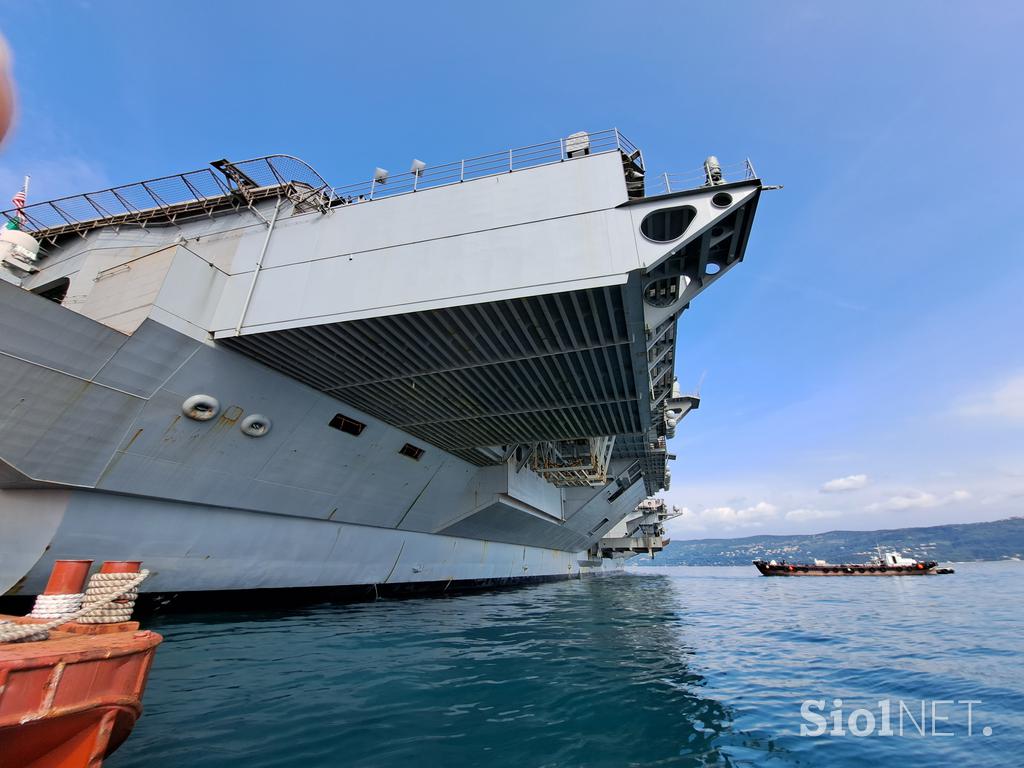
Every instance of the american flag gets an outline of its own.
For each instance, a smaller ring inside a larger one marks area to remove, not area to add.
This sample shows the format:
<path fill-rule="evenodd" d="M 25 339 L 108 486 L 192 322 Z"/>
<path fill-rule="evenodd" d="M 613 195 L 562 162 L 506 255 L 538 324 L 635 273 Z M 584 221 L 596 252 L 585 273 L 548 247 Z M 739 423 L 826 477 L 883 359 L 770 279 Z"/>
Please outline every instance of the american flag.
<path fill-rule="evenodd" d="M 24 186 L 12 196 L 11 201 L 13 203 L 19 222 L 23 225 L 27 223 L 27 218 L 24 213 L 24 209 L 27 199 L 28 177 L 26 177 Z"/>

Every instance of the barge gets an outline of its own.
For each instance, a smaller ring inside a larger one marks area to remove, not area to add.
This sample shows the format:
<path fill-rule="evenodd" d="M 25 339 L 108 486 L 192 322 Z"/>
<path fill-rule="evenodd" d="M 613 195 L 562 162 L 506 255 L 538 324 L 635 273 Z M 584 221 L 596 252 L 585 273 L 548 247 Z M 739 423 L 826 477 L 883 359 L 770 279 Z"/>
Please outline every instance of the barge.
<path fill-rule="evenodd" d="M 920 561 L 910 558 L 906 558 L 894 552 L 890 552 L 868 563 L 851 564 L 833 564 L 817 559 L 811 564 L 759 559 L 752 562 L 763 576 L 903 576 L 952 574 L 955 570 L 948 568 L 939 568 L 937 561 Z"/>

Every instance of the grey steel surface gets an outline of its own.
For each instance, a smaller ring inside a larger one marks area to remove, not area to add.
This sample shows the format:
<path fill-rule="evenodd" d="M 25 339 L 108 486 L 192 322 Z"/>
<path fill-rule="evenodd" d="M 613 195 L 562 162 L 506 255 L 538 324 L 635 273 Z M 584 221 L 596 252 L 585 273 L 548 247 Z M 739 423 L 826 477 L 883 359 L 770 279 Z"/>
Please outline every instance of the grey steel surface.
<path fill-rule="evenodd" d="M 0 282 L 0 489 L 0 562 L 7 546 L 36 552 L 31 585 L 53 557 L 144 557 L 162 570 L 151 589 L 213 589 L 573 573 L 592 545 L 624 519 L 644 496 L 668 485 L 666 404 L 674 397 L 676 321 L 692 299 L 742 259 L 760 189 L 749 168 L 742 183 L 694 189 L 651 198 L 636 183 L 643 157 L 615 131 L 603 138 L 591 133 L 591 155 L 562 141 L 457 164 L 436 166 L 369 182 L 365 201 L 328 187 L 310 167 L 285 156 L 216 165 L 226 191 L 202 193 L 190 175 L 108 191 L 126 207 L 92 218 L 72 215 L 68 201 L 53 203 L 49 252 L 23 287 L 32 290 L 65 276 L 71 281 L 64 307 Z M 589 440 L 615 437 L 607 481 L 591 487 L 558 487 L 531 469 L 531 456 L 557 462 L 560 441 L 571 455 Z M 639 234 L 645 216 L 678 204 L 693 207 L 692 226 L 670 241 L 654 241 Z M 182 413 L 183 401 L 198 393 L 218 398 L 222 409 L 211 422 L 193 421 Z M 273 428 L 257 439 L 239 429 L 245 418 L 257 414 Z M 366 424 L 356 437 L 329 426 L 338 413 Z M 25 506 L 35 509 L 41 528 L 26 533 Z M 30 556 L 24 553 L 0 571 L 1 583 Z M 100 196 L 85 196 L 77 202 L 97 213 Z"/>
<path fill-rule="evenodd" d="M 572 159 L 565 138 L 448 163 L 426 166 L 418 170 L 333 188 L 310 165 L 291 155 L 274 155 L 235 162 L 221 160 L 211 163 L 213 170 L 207 168 L 25 206 L 20 213 L 13 209 L 2 212 L 7 221 L 17 222 L 23 215 L 30 230 L 40 238 L 55 242 L 62 234 L 86 232 L 97 227 L 126 224 L 171 223 L 197 215 L 212 216 L 251 205 L 254 200 L 282 193 L 301 207 L 306 206 L 318 210 L 447 185 Z M 644 168 L 641 152 L 615 128 L 589 133 L 587 154 L 616 151 L 635 157 L 636 168 Z"/>
<path fill-rule="evenodd" d="M 258 513 L 239 509 L 85 491 L 0 491 L 0 590 L 0 594 L 13 587 L 17 594 L 34 594 L 41 590 L 55 559 L 85 556 L 97 560 L 143 559 L 152 574 L 143 587 L 144 592 L 167 592 L 398 583 L 581 574 L 577 553 L 499 542 Z"/>
<path fill-rule="evenodd" d="M 61 310 L 55 305 L 6 282 L 0 282 L 0 354 L 7 358 L 19 358 L 29 362 L 59 370 L 71 376 L 88 379 L 96 375 L 122 345 L 127 337 L 76 313 Z"/>
<path fill-rule="evenodd" d="M 94 378 L 95 382 L 117 388 L 142 397 L 149 397 L 200 348 L 201 343 L 172 331 L 152 320 L 146 320 L 133 334 L 129 343 L 123 344 L 104 365 Z"/>
<path fill-rule="evenodd" d="M 496 463 L 492 453 L 476 450 L 486 446 L 642 432 L 638 399 L 648 394 L 637 391 L 629 350 L 631 335 L 627 327 L 621 290 L 618 286 L 473 305 L 227 338 L 223 342 L 320 391 L 356 407 L 477 465 Z"/>
<path fill-rule="evenodd" d="M 0 457 L 12 467 L 3 474 L 7 483 L 24 484 L 23 477 L 60 485 L 83 486 L 139 497 L 159 498 L 294 517 L 309 517 L 387 528 L 401 527 L 426 532 L 440 531 L 478 506 L 498 503 L 503 493 L 529 499 L 527 487 L 479 477 L 473 467 L 442 451 L 429 449 L 419 462 L 400 456 L 396 449 L 412 438 L 358 410 L 347 411 L 369 424 L 357 439 L 327 426 L 339 407 L 333 400 L 234 352 L 197 342 L 156 323 L 146 322 L 134 336 L 126 337 L 41 298 L 18 291 L 26 300 L 0 306 L 17 308 L 37 346 L 45 346 L 47 340 L 32 333 L 33 328 L 50 329 L 60 316 L 113 335 L 123 345 L 109 360 L 91 381 L 0 354 L 0 397 L 18 404 L 0 419 Z M 583 526 L 550 519 L 501 536 L 501 540 L 548 547 L 582 546 L 586 538 Z M 190 421 L 181 414 L 182 402 L 194 392 L 212 392 L 223 404 L 222 414 L 212 423 Z M 253 412 L 269 413 L 277 425 L 264 439 L 247 438 L 237 428 L 242 415 Z M 559 497 L 556 490 L 540 480 L 540 485 Z"/>

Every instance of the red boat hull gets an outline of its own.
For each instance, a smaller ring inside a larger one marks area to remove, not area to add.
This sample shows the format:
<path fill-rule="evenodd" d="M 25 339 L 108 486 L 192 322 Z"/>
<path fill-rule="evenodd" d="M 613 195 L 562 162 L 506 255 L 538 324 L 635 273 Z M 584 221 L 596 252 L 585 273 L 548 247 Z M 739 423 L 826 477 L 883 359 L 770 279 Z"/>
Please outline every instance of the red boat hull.
<path fill-rule="evenodd" d="M 130 622 L 106 627 L 67 624 L 44 641 L 0 644 L 0 763 L 11 768 L 95 768 L 127 738 L 142 710 L 141 700 L 156 647 L 163 639 L 154 632 L 138 631 L 138 623 Z M 25 624 L 25 619 L 1 617 Z"/>

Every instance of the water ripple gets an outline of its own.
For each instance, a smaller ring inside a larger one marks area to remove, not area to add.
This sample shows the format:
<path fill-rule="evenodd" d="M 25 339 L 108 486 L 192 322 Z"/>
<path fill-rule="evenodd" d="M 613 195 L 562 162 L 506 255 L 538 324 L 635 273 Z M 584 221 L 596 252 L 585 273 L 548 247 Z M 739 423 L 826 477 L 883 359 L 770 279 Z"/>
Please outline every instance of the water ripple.
<path fill-rule="evenodd" d="M 146 695 L 146 713 L 127 744 L 106 764 L 112 768 L 291 766 L 838 766 L 913 758 L 934 764 L 1010 765 L 1023 750 L 1021 606 L 1024 602 L 1024 566 L 1008 563 L 963 566 L 950 578 L 874 579 L 765 579 L 749 568 L 646 568 L 635 574 L 447 598 L 320 606 L 299 611 L 167 616 L 149 623 L 165 635 Z M 811 698 L 870 708 L 880 700 L 975 699 L 975 729 L 990 725 L 991 737 L 800 737 L 800 703 Z"/>

